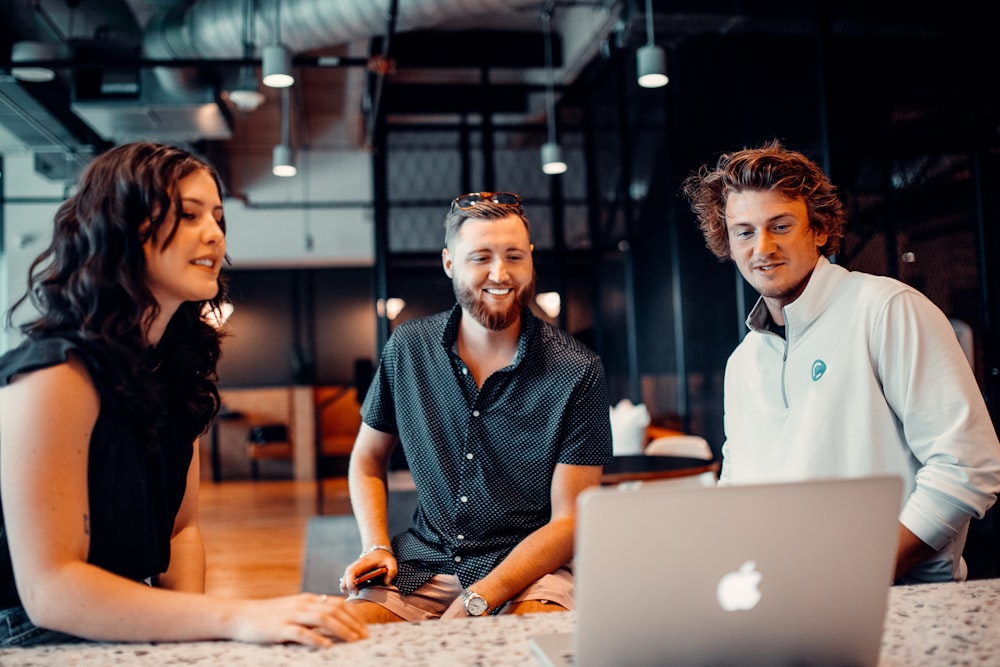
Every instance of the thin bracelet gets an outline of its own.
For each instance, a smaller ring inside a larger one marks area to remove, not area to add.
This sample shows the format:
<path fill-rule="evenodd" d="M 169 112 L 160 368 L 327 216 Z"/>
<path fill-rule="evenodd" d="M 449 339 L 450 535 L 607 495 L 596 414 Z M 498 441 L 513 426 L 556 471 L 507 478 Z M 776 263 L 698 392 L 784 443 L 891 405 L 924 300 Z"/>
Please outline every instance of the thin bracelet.
<path fill-rule="evenodd" d="M 392 547 L 380 544 L 374 544 L 363 551 L 359 556 L 360 559 L 378 550 L 386 551 L 393 555 Z"/>

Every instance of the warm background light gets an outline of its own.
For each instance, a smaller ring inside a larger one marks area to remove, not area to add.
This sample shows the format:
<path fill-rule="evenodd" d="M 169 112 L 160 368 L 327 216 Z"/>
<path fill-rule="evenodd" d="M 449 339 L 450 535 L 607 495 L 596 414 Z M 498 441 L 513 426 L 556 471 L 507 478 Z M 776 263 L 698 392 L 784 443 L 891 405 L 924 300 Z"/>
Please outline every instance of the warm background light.
<path fill-rule="evenodd" d="M 553 319 L 557 318 L 561 311 L 561 298 L 558 292 L 544 292 L 536 295 L 535 300 L 540 309 L 549 317 Z"/>
<path fill-rule="evenodd" d="M 377 300 L 376 305 L 377 315 L 380 317 L 386 317 L 390 320 L 394 320 L 405 307 L 406 303 L 404 299 L 392 297 L 386 300 L 381 298 Z"/>
<path fill-rule="evenodd" d="M 234 311 L 233 303 L 225 302 L 220 305 L 219 309 L 213 309 L 211 304 L 206 303 L 201 312 L 202 319 L 213 327 L 217 329 L 224 325 Z"/>

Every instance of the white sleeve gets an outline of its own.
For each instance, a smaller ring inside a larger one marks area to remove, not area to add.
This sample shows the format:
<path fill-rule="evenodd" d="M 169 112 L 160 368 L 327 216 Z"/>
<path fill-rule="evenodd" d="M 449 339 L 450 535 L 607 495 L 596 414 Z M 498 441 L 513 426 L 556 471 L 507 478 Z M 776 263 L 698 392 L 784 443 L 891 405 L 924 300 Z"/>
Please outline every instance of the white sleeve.
<path fill-rule="evenodd" d="M 960 530 L 971 516 L 982 517 L 995 501 L 1000 487 L 1000 445 L 979 387 L 953 330 L 944 314 L 922 294 L 909 289 L 890 298 L 877 324 L 870 343 L 886 399 L 900 421 L 907 444 L 922 467 L 917 472 L 915 490 L 905 504 L 899 520 L 930 547 L 940 548 Z"/>

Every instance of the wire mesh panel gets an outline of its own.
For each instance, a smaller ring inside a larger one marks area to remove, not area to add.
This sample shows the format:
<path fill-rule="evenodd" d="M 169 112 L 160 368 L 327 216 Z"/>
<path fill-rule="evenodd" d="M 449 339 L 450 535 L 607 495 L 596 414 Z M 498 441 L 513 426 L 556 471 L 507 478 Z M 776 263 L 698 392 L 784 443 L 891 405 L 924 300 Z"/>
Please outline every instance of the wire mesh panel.
<path fill-rule="evenodd" d="M 387 195 L 391 206 L 395 202 L 417 200 L 440 201 L 439 205 L 442 209 L 455 196 L 462 193 L 456 192 L 462 181 L 463 164 L 459 150 L 459 135 L 457 131 L 396 131 L 389 135 L 386 148 L 388 164 Z"/>
<path fill-rule="evenodd" d="M 394 253 L 419 252 L 433 252 L 440 251 L 444 244 L 444 218 L 447 209 L 443 206 L 434 207 L 422 206 L 393 206 L 389 218 L 389 252 Z"/>
<path fill-rule="evenodd" d="M 537 249 L 552 249 L 556 244 L 555 220 L 557 213 L 552 207 L 552 179 L 541 172 L 539 150 L 542 134 L 520 130 L 494 129 L 488 151 L 484 143 L 482 130 L 457 125 L 452 129 L 434 129 L 393 130 L 387 143 L 387 189 L 389 212 L 389 253 L 438 252 L 443 242 L 443 224 L 452 198 L 468 191 L 511 191 L 520 194 L 525 204 L 525 213 L 531 223 L 532 239 Z M 583 184 L 586 180 L 582 147 L 568 149 L 566 155 L 573 167 L 562 178 L 564 204 L 560 212 L 566 247 L 570 249 L 589 248 L 590 234 Z M 578 194 L 575 200 L 566 191 Z"/>

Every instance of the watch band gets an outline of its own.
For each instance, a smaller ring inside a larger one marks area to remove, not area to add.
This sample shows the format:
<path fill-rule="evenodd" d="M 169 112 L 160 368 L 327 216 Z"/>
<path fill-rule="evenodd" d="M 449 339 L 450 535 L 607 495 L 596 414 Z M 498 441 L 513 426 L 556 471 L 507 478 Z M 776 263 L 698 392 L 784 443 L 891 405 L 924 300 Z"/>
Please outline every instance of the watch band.
<path fill-rule="evenodd" d="M 463 589 L 461 596 L 462 602 L 467 614 L 471 616 L 486 616 L 489 612 L 490 606 L 487 600 L 479 594 L 469 589 Z"/>

